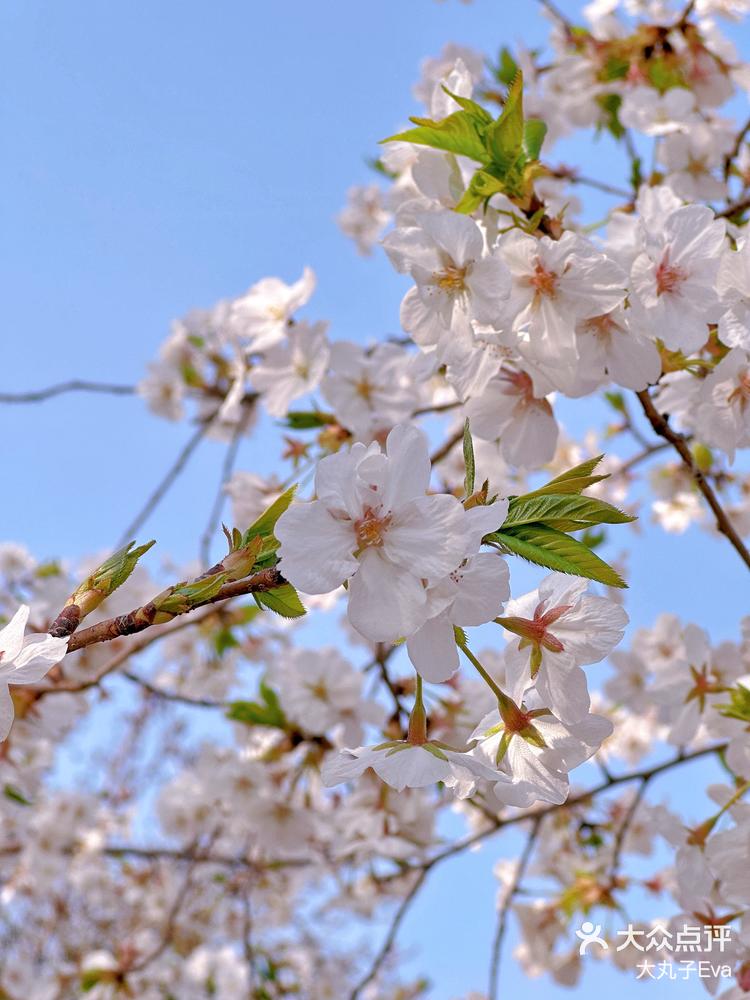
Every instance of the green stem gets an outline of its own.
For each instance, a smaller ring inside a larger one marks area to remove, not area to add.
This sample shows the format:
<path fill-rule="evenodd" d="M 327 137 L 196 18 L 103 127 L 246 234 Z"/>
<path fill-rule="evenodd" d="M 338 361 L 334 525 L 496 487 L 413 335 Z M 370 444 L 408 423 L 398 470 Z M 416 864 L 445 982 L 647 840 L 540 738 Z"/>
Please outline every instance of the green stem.
<path fill-rule="evenodd" d="M 493 692 L 501 705 L 509 703 L 508 696 L 504 693 L 475 656 L 468 647 L 468 645 L 456 639 L 457 645 L 475 668 L 488 686 Z"/>

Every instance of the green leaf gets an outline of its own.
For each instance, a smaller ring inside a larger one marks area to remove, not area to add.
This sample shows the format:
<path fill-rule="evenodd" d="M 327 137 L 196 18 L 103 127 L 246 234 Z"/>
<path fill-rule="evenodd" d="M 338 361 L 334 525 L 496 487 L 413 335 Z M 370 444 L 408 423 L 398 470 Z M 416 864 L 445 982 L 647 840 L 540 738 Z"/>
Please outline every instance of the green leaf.
<path fill-rule="evenodd" d="M 516 525 L 542 522 L 554 527 L 561 528 L 554 522 L 561 521 L 571 522 L 578 527 L 559 530 L 576 530 L 601 523 L 614 524 L 633 522 L 635 518 L 604 501 L 599 499 L 575 494 L 546 494 L 514 498 L 509 505 L 508 513 L 501 529 Z"/>
<path fill-rule="evenodd" d="M 484 202 L 494 194 L 505 191 L 506 187 L 504 180 L 495 176 L 486 169 L 478 169 L 472 177 L 466 190 L 455 207 L 455 211 L 464 214 L 471 214 Z"/>
<path fill-rule="evenodd" d="M 615 56 L 610 56 L 607 60 L 603 69 L 600 74 L 600 79 L 605 82 L 621 79 L 624 79 L 628 74 L 631 65 L 630 60 Z"/>
<path fill-rule="evenodd" d="M 287 720 L 281 708 L 277 694 L 261 680 L 259 691 L 263 704 L 257 702 L 240 700 L 231 703 L 227 712 L 227 718 L 249 725 L 260 725 L 284 729 L 287 725 Z"/>
<path fill-rule="evenodd" d="M 495 75 L 499 81 L 507 86 L 511 84 L 516 77 L 519 71 L 518 65 L 510 51 L 507 47 L 503 47 L 500 52 L 498 65 L 495 71 Z"/>
<path fill-rule="evenodd" d="M 258 592 L 253 595 L 258 604 L 286 618 L 295 618 L 304 615 L 306 611 L 294 587 L 290 584 L 286 584 L 269 592 Z"/>
<path fill-rule="evenodd" d="M 284 425 L 290 429 L 299 430 L 304 430 L 320 428 L 331 425 L 336 422 L 336 417 L 332 414 L 319 411 L 289 411 L 286 415 Z"/>
<path fill-rule="evenodd" d="M 516 164 L 523 152 L 524 126 L 522 93 L 523 87 L 523 78 L 520 70 L 510 87 L 502 112 L 498 120 L 488 127 L 484 136 L 485 145 L 493 165 L 499 168 L 500 172 L 506 173 Z"/>
<path fill-rule="evenodd" d="M 524 122 L 524 133 L 523 144 L 527 157 L 532 160 L 538 160 L 547 130 L 547 126 L 543 121 L 536 119 L 529 119 Z"/>
<path fill-rule="evenodd" d="M 488 162 L 488 156 L 475 117 L 462 109 L 439 121 L 414 117 L 410 119 L 417 127 L 389 137 L 380 142 L 400 141 L 409 142 L 466 156 L 481 163 Z"/>
<path fill-rule="evenodd" d="M 493 119 L 491 114 L 483 107 L 469 98 L 463 97 L 455 94 L 442 84 L 443 91 L 455 101 L 465 111 L 474 119 L 480 127 L 492 123 Z"/>
<path fill-rule="evenodd" d="M 256 521 L 244 532 L 243 543 L 247 544 L 254 535 L 264 536 L 271 535 L 279 518 L 288 509 L 293 499 L 297 486 L 296 483 L 278 497 Z"/>
<path fill-rule="evenodd" d="M 603 127 L 607 129 L 616 139 L 620 139 L 626 132 L 619 119 L 619 110 L 622 103 L 622 96 L 613 92 L 608 94 L 600 95 L 595 99 L 604 113 L 604 118 Z"/>
<path fill-rule="evenodd" d="M 593 471 L 602 459 L 604 455 L 599 455 L 580 464 L 552 480 L 544 486 L 514 499 L 520 500 L 547 494 L 579 494 L 588 487 L 609 477 L 608 474 L 594 476 Z"/>
<path fill-rule="evenodd" d="M 561 531 L 542 525 L 535 524 L 512 527 L 485 536 L 485 540 L 496 544 L 528 561 L 557 571 L 590 579 L 610 586 L 623 588 L 627 586 L 616 572 L 585 545 Z"/>
<path fill-rule="evenodd" d="M 24 796 L 22 792 L 15 786 L 11 784 L 5 784 L 3 791 L 4 796 L 8 799 L 16 803 L 24 806 L 28 806 L 32 805 L 32 802 Z"/>
<path fill-rule="evenodd" d="M 741 721 L 746 723 L 750 723 L 750 689 L 738 682 L 736 687 L 731 689 L 729 693 L 730 699 L 728 703 L 719 704 L 715 706 L 719 711 L 721 715 Z"/>
<path fill-rule="evenodd" d="M 464 425 L 463 444 L 463 455 L 465 467 L 465 472 L 464 487 L 465 497 L 470 497 L 474 493 L 475 485 L 475 461 L 473 445 L 470 429 L 470 420 L 467 418 Z"/>

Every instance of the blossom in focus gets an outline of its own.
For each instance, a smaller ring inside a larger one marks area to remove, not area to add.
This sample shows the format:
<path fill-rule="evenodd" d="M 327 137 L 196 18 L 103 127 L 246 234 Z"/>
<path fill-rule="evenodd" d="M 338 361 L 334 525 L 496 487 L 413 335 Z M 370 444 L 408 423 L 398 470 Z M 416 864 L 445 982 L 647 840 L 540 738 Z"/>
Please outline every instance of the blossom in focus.
<path fill-rule="evenodd" d="M 622 639 L 629 618 L 622 607 L 609 599 L 587 594 L 588 580 L 553 572 L 544 579 L 537 590 L 508 602 L 501 624 L 514 634 L 506 652 L 506 674 L 510 696 L 519 702 L 532 682 L 544 703 L 565 723 L 575 724 L 588 713 L 590 703 L 586 678 L 580 666 L 601 661 Z"/>
<path fill-rule="evenodd" d="M 24 635 L 30 609 L 25 605 L 21 605 L 8 623 L 0 631 L 0 740 L 5 740 L 10 732 L 14 717 L 13 701 L 10 695 L 9 685 L 34 684 L 43 678 L 53 666 L 60 662 L 66 653 L 68 638 L 57 638 L 44 634 Z"/>
<path fill-rule="evenodd" d="M 431 472 L 426 435 L 415 427 L 399 424 L 389 433 L 384 453 L 376 442 L 367 447 L 361 444 L 322 459 L 317 468 L 315 482 L 316 499 L 308 503 L 294 503 L 278 520 L 275 533 L 281 543 L 279 571 L 296 587 L 309 594 L 329 593 L 348 579 L 348 614 L 351 624 L 370 641 L 393 641 L 413 634 L 426 620 L 428 609 L 426 586 L 452 572 L 464 558 L 466 541 L 462 506 L 456 498 L 447 494 L 426 496 Z"/>

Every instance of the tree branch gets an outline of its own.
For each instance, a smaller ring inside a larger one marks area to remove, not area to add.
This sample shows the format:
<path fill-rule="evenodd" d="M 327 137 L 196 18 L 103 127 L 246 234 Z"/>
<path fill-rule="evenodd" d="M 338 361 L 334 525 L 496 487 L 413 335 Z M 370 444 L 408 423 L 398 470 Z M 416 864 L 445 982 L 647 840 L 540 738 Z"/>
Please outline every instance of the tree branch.
<path fill-rule="evenodd" d="M 702 472 L 696 464 L 684 437 L 673 430 L 669 423 L 668 418 L 658 412 L 648 391 L 644 390 L 637 393 L 644 412 L 656 434 L 668 441 L 679 455 L 709 506 L 715 517 L 718 530 L 727 538 L 745 564 L 750 570 L 750 552 L 733 526 L 711 486 Z"/>
<path fill-rule="evenodd" d="M 200 424 L 188 440 L 179 453 L 173 464 L 162 479 L 139 512 L 125 530 L 115 548 L 118 548 L 127 543 L 139 530 L 156 508 L 189 462 L 192 455 L 206 434 L 211 424 L 211 419 Z"/>
<path fill-rule="evenodd" d="M 520 886 L 529 864 L 540 829 L 543 816 L 536 816 L 533 820 L 531 829 L 522 853 L 517 864 L 513 879 L 504 898 L 499 910 L 496 930 L 492 945 L 488 995 L 489 1000 L 498 1000 L 499 976 L 503 942 L 507 926 L 507 920 L 512 902 Z"/>
<path fill-rule="evenodd" d="M 153 626 L 157 608 L 150 602 L 124 615 L 103 621 L 73 634 L 68 645 L 69 653 L 96 643 L 108 641 L 124 636 L 136 634 Z M 287 583 L 275 567 L 261 571 L 248 578 L 223 585 L 214 596 L 193 605 L 188 611 L 175 613 L 190 613 L 198 608 L 223 602 L 233 598 L 253 593 L 266 592 L 282 586 Z"/>
<path fill-rule="evenodd" d="M 380 948 L 374 958 L 367 973 L 356 985 L 349 996 L 349 1000 L 358 1000 L 363 990 L 373 981 L 392 950 L 401 924 L 403 920 L 414 901 L 426 879 L 431 866 L 424 866 L 409 891 L 404 897 L 396 910 L 385 938 Z"/>
<path fill-rule="evenodd" d="M 133 395 L 136 391 L 136 386 L 128 385 L 103 383 L 75 379 L 47 387 L 43 389 L 19 393 L 0 393 L 0 403 L 21 404 L 39 402 L 64 394 L 72 392 L 87 392 L 114 395 Z"/>

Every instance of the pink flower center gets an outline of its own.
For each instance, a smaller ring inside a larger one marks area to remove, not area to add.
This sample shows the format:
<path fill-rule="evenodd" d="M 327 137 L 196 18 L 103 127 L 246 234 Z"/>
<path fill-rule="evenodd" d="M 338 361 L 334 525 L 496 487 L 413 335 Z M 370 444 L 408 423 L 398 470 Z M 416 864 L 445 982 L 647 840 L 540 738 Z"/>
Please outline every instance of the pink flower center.
<path fill-rule="evenodd" d="M 379 547 L 383 545 L 385 533 L 391 523 L 391 515 L 381 516 L 369 507 L 365 507 L 363 517 L 354 522 L 354 529 L 360 548 Z"/>
<path fill-rule="evenodd" d="M 537 297 L 546 296 L 552 298 L 556 295 L 559 278 L 558 273 L 546 269 L 539 258 L 536 258 L 533 274 L 528 280 L 529 284 L 534 288 Z"/>
<path fill-rule="evenodd" d="M 657 294 L 673 293 L 679 290 L 680 285 L 686 280 L 687 274 L 680 268 L 669 263 L 669 256 L 667 251 L 663 257 L 656 270 L 656 276 Z"/>
<path fill-rule="evenodd" d="M 738 378 L 738 384 L 730 394 L 727 399 L 728 404 L 737 404 L 743 412 L 750 402 L 750 369 L 745 369 Z M 2 655 L 0 653 L 0 660 Z"/>
<path fill-rule="evenodd" d="M 545 612 L 546 601 L 542 601 L 535 609 L 533 619 L 526 619 L 518 617 L 503 618 L 503 623 L 512 631 L 531 643 L 545 648 L 551 652 L 564 652 L 564 645 L 560 639 L 550 631 L 550 627 L 571 609 L 572 605 L 557 606 Z"/>

